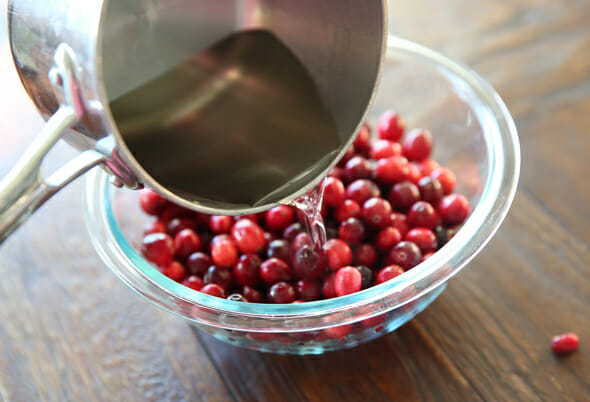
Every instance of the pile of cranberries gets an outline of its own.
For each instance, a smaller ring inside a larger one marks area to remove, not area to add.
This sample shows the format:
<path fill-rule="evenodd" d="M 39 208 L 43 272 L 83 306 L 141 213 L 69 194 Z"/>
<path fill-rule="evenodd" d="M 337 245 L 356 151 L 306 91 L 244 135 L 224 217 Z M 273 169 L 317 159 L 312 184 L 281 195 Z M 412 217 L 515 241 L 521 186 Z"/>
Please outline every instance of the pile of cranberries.
<path fill-rule="evenodd" d="M 324 203 L 322 209 L 328 240 L 323 249 L 315 248 L 305 228 L 305 218 L 290 206 L 279 206 L 259 214 L 237 217 L 207 215 L 193 212 L 168 201 L 149 189 L 142 190 L 139 201 L 144 212 L 155 217 L 145 230 L 142 245 L 142 254 L 160 269 L 163 274 L 195 290 L 214 296 L 251 303 L 285 303 L 304 302 L 343 296 L 383 283 L 404 273 L 428 258 L 448 241 L 467 217 L 470 209 L 469 202 L 464 196 L 454 193 L 456 178 L 454 173 L 430 158 L 433 146 L 433 137 L 428 130 L 415 129 L 405 134 L 405 121 L 396 113 L 388 112 L 381 117 L 378 124 L 378 139 L 372 140 L 371 127 L 366 123 L 358 134 L 353 145 L 324 181 Z"/>

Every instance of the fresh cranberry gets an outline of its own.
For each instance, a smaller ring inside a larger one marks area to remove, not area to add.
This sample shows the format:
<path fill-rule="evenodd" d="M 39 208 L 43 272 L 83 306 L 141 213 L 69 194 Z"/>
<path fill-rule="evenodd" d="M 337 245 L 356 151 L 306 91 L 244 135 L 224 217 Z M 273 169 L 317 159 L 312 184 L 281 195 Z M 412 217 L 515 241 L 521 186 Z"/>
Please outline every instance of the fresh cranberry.
<path fill-rule="evenodd" d="M 271 286 L 269 290 L 267 296 L 269 302 L 276 304 L 286 304 L 295 301 L 296 297 L 295 291 L 291 285 L 285 282 L 278 282 Z"/>
<path fill-rule="evenodd" d="M 292 253 L 291 246 L 288 241 L 281 239 L 277 239 L 279 240 L 274 240 L 270 242 L 267 251 L 267 258 L 276 258 L 280 259 L 284 261 L 290 261 Z"/>
<path fill-rule="evenodd" d="M 189 275 L 193 276 L 195 275 L 199 276 L 203 276 L 207 270 L 213 263 L 212 259 L 206 254 L 202 252 L 197 252 L 190 255 L 187 260 L 186 264 L 186 268 Z"/>
<path fill-rule="evenodd" d="M 440 168 L 435 170 L 431 174 L 431 176 L 436 179 L 441 183 L 443 190 L 444 194 L 447 195 L 451 194 L 454 190 L 456 185 L 457 179 L 455 173 L 451 170 L 447 168 Z"/>
<path fill-rule="evenodd" d="M 365 266 L 372 267 L 376 263 L 378 258 L 378 254 L 376 249 L 373 245 L 369 244 L 363 244 L 358 246 L 354 252 L 354 260 L 355 264 Z"/>
<path fill-rule="evenodd" d="M 352 200 L 346 200 L 334 210 L 334 216 L 337 221 L 340 222 L 344 221 L 350 218 L 355 218 L 359 217 L 361 212 L 361 208 L 359 204 Z"/>
<path fill-rule="evenodd" d="M 169 222 L 174 219 L 179 218 L 183 218 L 194 219 L 195 213 L 192 211 L 179 205 L 174 204 L 170 203 L 159 215 L 159 219 L 164 222 Z"/>
<path fill-rule="evenodd" d="M 304 231 L 304 229 L 301 223 L 295 222 L 287 227 L 283 232 L 283 238 L 290 242 L 294 241 L 295 237 L 300 233 Z"/>
<path fill-rule="evenodd" d="M 402 235 L 398 229 L 393 227 L 388 227 L 378 232 L 376 239 L 376 245 L 379 250 L 383 251 L 387 251 L 399 243 L 403 239 Z"/>
<path fill-rule="evenodd" d="M 154 191 L 150 189 L 144 189 L 139 192 L 139 204 L 142 210 L 147 214 L 155 216 L 161 214 L 171 203 L 166 199 Z"/>
<path fill-rule="evenodd" d="M 334 281 L 334 288 L 337 296 L 343 296 L 357 292 L 361 290 L 362 282 L 362 276 L 359 270 L 353 267 L 349 266 L 350 267 L 344 267 L 339 269 L 336 273 Z"/>
<path fill-rule="evenodd" d="M 203 278 L 205 284 L 209 284 L 213 283 L 217 284 L 225 289 L 231 288 L 233 284 L 233 277 L 231 268 L 212 265 L 207 271 Z"/>
<path fill-rule="evenodd" d="M 420 192 L 418 187 L 414 184 L 408 181 L 404 181 L 404 182 L 396 184 L 393 186 L 389 194 L 389 199 L 392 205 L 395 209 L 403 211 L 407 211 L 412 205 L 420 200 Z"/>
<path fill-rule="evenodd" d="M 412 162 L 408 164 L 408 170 L 406 175 L 405 180 L 417 185 L 419 180 L 423 176 L 417 164 L 416 164 Z"/>
<path fill-rule="evenodd" d="M 332 207 L 336 207 L 340 205 L 344 202 L 345 198 L 345 187 L 343 183 L 338 179 L 328 177 L 325 179 L 323 184 L 324 188 L 324 202 L 327 206 Z"/>
<path fill-rule="evenodd" d="M 349 160 L 356 155 L 355 154 L 354 146 L 350 146 L 343 155 L 338 163 L 339 168 L 340 167 L 344 167 Z"/>
<path fill-rule="evenodd" d="M 416 244 L 420 249 L 422 253 L 426 253 L 436 251 L 438 246 L 437 238 L 435 234 L 432 230 L 424 228 L 416 228 L 411 230 L 406 234 L 405 239 L 406 240 Z"/>
<path fill-rule="evenodd" d="M 262 294 L 256 289 L 252 287 L 248 286 L 244 286 L 242 289 L 242 292 L 245 298 L 251 303 L 262 303 L 264 302 L 264 298 Z"/>
<path fill-rule="evenodd" d="M 553 337 L 551 345 L 553 353 L 557 355 L 563 355 L 571 353 L 577 350 L 579 346 L 579 340 L 578 336 L 574 333 L 568 333 Z"/>
<path fill-rule="evenodd" d="M 386 140 L 379 140 L 372 144 L 369 155 L 372 159 L 377 160 L 391 157 L 396 156 L 400 156 L 402 152 L 402 148 L 399 143 Z"/>
<path fill-rule="evenodd" d="M 293 266 L 297 277 L 301 279 L 310 280 L 316 280 L 321 278 L 324 274 L 328 265 L 328 255 L 323 251 L 319 252 L 313 249 L 311 246 L 306 245 L 295 252 L 293 259 Z"/>
<path fill-rule="evenodd" d="M 318 300 L 321 295 L 321 287 L 317 282 L 313 281 L 299 280 L 295 286 L 296 294 L 298 298 L 304 301 L 311 301 Z"/>
<path fill-rule="evenodd" d="M 291 207 L 285 205 L 281 205 L 271 209 L 266 212 L 265 217 L 265 221 L 268 229 L 275 231 L 282 231 L 294 222 L 295 217 L 295 213 Z"/>
<path fill-rule="evenodd" d="M 340 224 L 339 231 L 339 237 L 343 240 L 347 242 L 352 245 L 360 243 L 363 239 L 365 235 L 365 230 L 364 226 L 360 220 L 355 218 L 350 218 Z"/>
<path fill-rule="evenodd" d="M 276 258 L 270 258 L 262 263 L 260 269 L 261 276 L 264 281 L 268 284 L 273 284 L 279 282 L 287 282 L 291 281 L 293 277 L 293 273 L 291 269 L 287 263 L 283 261 Z"/>
<path fill-rule="evenodd" d="M 346 198 L 355 201 L 357 204 L 362 205 L 369 199 L 375 197 L 379 197 L 381 193 L 378 186 L 374 182 L 365 179 L 361 179 L 350 183 L 346 189 Z"/>
<path fill-rule="evenodd" d="M 352 330 L 353 326 L 351 324 L 347 324 L 345 325 L 337 326 L 326 328 L 322 330 L 324 334 L 328 336 L 329 338 L 338 339 L 342 339 L 349 335 Z"/>
<path fill-rule="evenodd" d="M 342 181 L 345 177 L 345 172 L 343 168 L 341 167 L 335 166 L 337 167 L 332 168 L 328 174 L 328 177 L 330 177 L 338 179 Z"/>
<path fill-rule="evenodd" d="M 444 195 L 444 191 L 442 186 L 440 182 L 436 179 L 430 176 L 426 176 L 419 180 L 418 186 L 420 193 L 421 199 L 429 203 L 434 206 L 438 205 L 442 199 Z"/>
<path fill-rule="evenodd" d="M 432 134 L 427 130 L 416 129 L 409 132 L 403 143 L 402 150 L 404 156 L 410 160 L 417 161 L 421 161 L 427 159 L 431 154 L 433 146 L 433 141 Z"/>
<path fill-rule="evenodd" d="M 146 236 L 150 234 L 157 233 L 166 233 L 166 226 L 163 222 L 159 220 L 155 220 L 147 224 L 145 228 L 144 229 L 143 235 Z"/>
<path fill-rule="evenodd" d="M 174 245 L 176 257 L 183 261 L 189 257 L 192 254 L 200 250 L 202 246 L 201 240 L 197 234 L 193 230 L 189 229 L 184 229 L 177 234 L 174 238 Z"/>
<path fill-rule="evenodd" d="M 391 226 L 399 230 L 402 236 L 406 236 L 405 235 L 409 230 L 409 225 L 407 220 L 407 216 L 401 213 L 397 213 L 395 212 L 391 214 L 390 219 L 390 226 Z"/>
<path fill-rule="evenodd" d="M 447 228 L 440 226 L 438 226 L 434 228 L 434 233 L 437 239 L 437 243 L 439 248 L 445 245 L 456 233 L 457 229 L 455 228 Z"/>
<path fill-rule="evenodd" d="M 324 298 L 328 299 L 336 297 L 335 286 L 334 288 L 335 272 L 324 277 L 322 287 L 322 293 L 324 297 Z"/>
<path fill-rule="evenodd" d="M 215 244 L 221 241 L 228 241 L 233 242 L 233 240 L 231 236 L 227 234 L 221 234 L 214 236 L 210 241 L 211 248 L 214 244 Z"/>
<path fill-rule="evenodd" d="M 182 284 L 187 287 L 189 288 L 197 291 L 201 290 L 204 285 L 203 281 L 200 277 L 196 276 L 192 275 L 194 276 L 190 276 L 183 281 Z"/>
<path fill-rule="evenodd" d="M 440 168 L 440 165 L 435 161 L 431 159 L 425 159 L 427 160 L 421 161 L 418 165 L 418 167 L 422 176 L 429 176 L 436 170 Z"/>
<path fill-rule="evenodd" d="M 439 205 L 439 214 L 445 224 L 449 226 L 457 225 L 463 223 L 467 217 L 469 212 L 469 201 L 463 195 L 457 194 L 450 194 L 452 195 L 445 196 Z"/>
<path fill-rule="evenodd" d="M 367 159 L 361 156 L 355 156 L 348 161 L 345 166 L 345 177 L 349 182 L 360 179 L 369 179 L 372 175 L 372 170 L 371 165 Z"/>
<path fill-rule="evenodd" d="M 362 152 L 368 150 L 370 145 L 371 133 L 371 128 L 366 122 L 360 129 L 353 143 L 355 150 Z"/>
<path fill-rule="evenodd" d="M 195 221 L 189 218 L 175 218 L 168 222 L 167 229 L 167 233 L 173 237 L 180 232 L 186 229 L 189 229 L 196 232 L 197 227 Z"/>
<path fill-rule="evenodd" d="M 186 273 L 184 266 L 180 263 L 176 261 L 173 261 L 163 267 L 162 273 L 171 279 L 178 282 L 182 280 L 185 277 Z"/>
<path fill-rule="evenodd" d="M 254 254 L 246 254 L 241 256 L 236 264 L 233 268 L 233 275 L 237 284 L 241 286 L 257 286 L 261 281 L 260 268 L 262 261 L 258 255 Z"/>
<path fill-rule="evenodd" d="M 390 221 L 390 216 L 392 212 L 391 204 L 386 200 L 379 197 L 368 199 L 364 204 L 362 210 L 362 216 L 364 221 L 369 227 L 377 229 L 382 228 L 388 225 Z"/>
<path fill-rule="evenodd" d="M 404 273 L 405 272 L 403 268 L 397 265 L 391 265 L 385 267 L 379 271 L 376 277 L 376 284 L 378 285 L 388 281 Z"/>
<path fill-rule="evenodd" d="M 228 216 L 210 216 L 209 226 L 212 232 L 216 234 L 229 234 L 233 223 L 232 217 Z"/>
<path fill-rule="evenodd" d="M 231 231 L 231 235 L 239 249 L 243 253 L 258 253 L 262 251 L 266 245 L 266 241 L 263 230 L 260 226 L 248 219 L 241 219 L 235 223 Z"/>
<path fill-rule="evenodd" d="M 349 245 L 344 241 L 340 239 L 333 239 L 326 242 L 325 247 L 326 252 L 329 258 L 329 268 L 334 271 L 338 270 L 340 268 L 351 264 L 353 259 L 352 251 Z"/>
<path fill-rule="evenodd" d="M 399 141 L 402 137 L 404 133 L 406 127 L 405 122 L 399 114 L 389 111 L 380 116 L 378 127 L 379 138 L 388 140 L 393 141 Z"/>
<path fill-rule="evenodd" d="M 245 219 L 249 220 L 254 223 L 257 224 L 259 223 L 259 215 L 257 214 L 246 214 L 248 215 L 244 215 L 237 217 L 234 218 L 236 222 L 240 220 Z"/>
<path fill-rule="evenodd" d="M 377 166 L 375 172 L 376 177 L 379 182 L 386 185 L 395 184 L 393 183 L 399 182 L 405 179 L 408 173 L 409 166 L 408 161 L 404 156 L 395 156 L 389 158 L 381 159 L 377 162 Z"/>
<path fill-rule="evenodd" d="M 405 270 L 409 270 L 417 265 L 421 262 L 422 256 L 421 252 L 418 246 L 411 242 L 407 241 L 403 241 L 399 243 L 390 251 L 388 260 L 391 264 L 398 265 Z"/>
<path fill-rule="evenodd" d="M 174 256 L 174 241 L 169 235 L 162 233 L 153 233 L 155 234 L 150 234 L 144 237 L 142 243 L 142 252 L 147 260 L 159 266 L 163 266 L 169 264 L 172 260 Z"/>
<path fill-rule="evenodd" d="M 366 289 L 370 287 L 372 283 L 373 279 L 373 272 L 369 267 L 362 265 L 360 265 L 355 268 L 361 273 L 362 282 L 361 283 L 361 289 Z"/>
<path fill-rule="evenodd" d="M 438 225 L 439 221 L 439 217 L 436 211 L 433 206 L 429 203 L 424 201 L 419 201 L 412 206 L 408 214 L 408 222 L 411 227 L 422 227 L 432 229 Z"/>
<path fill-rule="evenodd" d="M 235 244 L 232 240 L 228 239 L 221 239 L 211 243 L 211 255 L 213 262 L 217 265 L 227 267 L 231 267 L 237 262 L 238 256 L 238 250 Z"/>
<path fill-rule="evenodd" d="M 211 296 L 222 298 L 226 297 L 225 289 L 220 286 L 216 284 L 207 284 L 200 289 L 200 292 L 207 294 Z"/>
<path fill-rule="evenodd" d="M 295 252 L 301 249 L 302 247 L 307 246 L 312 246 L 312 241 L 311 237 L 308 233 L 304 232 L 303 233 L 299 233 L 295 238 L 293 242 L 293 248 Z"/>
<path fill-rule="evenodd" d="M 197 225 L 198 228 L 205 228 L 209 227 L 210 223 L 211 215 L 206 214 L 202 213 L 196 213 L 195 216 L 195 221 Z M 231 222 L 231 217 L 228 217 L 230 220 Z"/>

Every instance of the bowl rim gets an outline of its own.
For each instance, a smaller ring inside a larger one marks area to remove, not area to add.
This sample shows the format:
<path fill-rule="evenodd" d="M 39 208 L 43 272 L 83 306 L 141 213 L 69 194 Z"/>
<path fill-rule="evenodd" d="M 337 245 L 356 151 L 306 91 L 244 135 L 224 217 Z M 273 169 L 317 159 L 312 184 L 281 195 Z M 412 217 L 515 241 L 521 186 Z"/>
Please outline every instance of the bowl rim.
<path fill-rule="evenodd" d="M 88 174 L 84 195 L 85 218 L 92 243 L 105 264 L 125 283 L 140 295 L 167 311 L 191 321 L 230 329 L 243 328 L 244 320 L 248 320 L 248 331 L 271 331 L 306 330 L 345 324 L 368 318 L 407 304 L 444 284 L 476 256 L 491 239 L 505 218 L 516 194 L 520 172 L 520 148 L 516 126 L 505 104 L 490 84 L 469 68 L 425 46 L 390 35 L 387 42 L 387 58 L 409 58 L 433 63 L 442 73 L 460 80 L 473 92 L 486 108 L 489 130 L 482 126 L 487 148 L 489 173 L 479 201 L 462 227 L 451 240 L 431 257 L 403 275 L 387 282 L 344 297 L 298 304 L 276 305 L 235 302 L 210 296 L 188 288 L 164 276 L 135 251 L 117 227 L 110 201 L 109 175 L 103 169 L 95 169 Z M 361 312 L 362 308 L 372 305 L 377 306 L 386 299 L 389 303 Z M 406 292 L 411 287 L 415 292 Z"/>

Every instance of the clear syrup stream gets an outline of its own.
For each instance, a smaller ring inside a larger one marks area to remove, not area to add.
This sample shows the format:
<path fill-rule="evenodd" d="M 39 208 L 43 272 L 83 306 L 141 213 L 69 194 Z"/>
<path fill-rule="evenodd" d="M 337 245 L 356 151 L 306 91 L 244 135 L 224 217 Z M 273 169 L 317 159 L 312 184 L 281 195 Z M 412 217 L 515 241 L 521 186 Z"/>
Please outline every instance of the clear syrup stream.
<path fill-rule="evenodd" d="M 324 192 L 323 182 L 312 190 L 291 203 L 291 205 L 295 207 L 304 214 L 307 231 L 310 235 L 313 247 L 317 251 L 322 251 L 327 240 L 327 236 L 324 221 L 321 214 Z"/>

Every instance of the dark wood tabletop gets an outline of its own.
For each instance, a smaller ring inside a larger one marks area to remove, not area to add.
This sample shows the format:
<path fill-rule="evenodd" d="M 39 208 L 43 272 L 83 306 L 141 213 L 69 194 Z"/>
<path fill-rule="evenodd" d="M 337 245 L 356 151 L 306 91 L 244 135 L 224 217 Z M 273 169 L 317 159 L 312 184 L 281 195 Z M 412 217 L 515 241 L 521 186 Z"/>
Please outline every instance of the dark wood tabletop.
<path fill-rule="evenodd" d="M 357 348 L 316 357 L 282 357 L 237 349 L 193 332 L 186 323 L 154 307 L 135 295 L 106 268 L 91 247 L 82 216 L 80 180 L 56 196 L 0 247 L 0 401 L 67 401 L 228 400 L 263 401 L 419 400 L 576 401 L 590 400 L 590 188 L 587 177 L 590 173 L 590 8 L 589 0 L 425 0 L 411 1 L 391 0 L 390 26 L 393 33 L 426 44 L 472 67 L 495 86 L 508 105 L 518 125 L 523 153 L 522 180 L 511 214 L 489 246 L 450 283 L 446 291 L 421 315 L 394 333 Z M 43 124 L 18 81 L 9 53 L 4 18 L 0 20 L 0 176 L 5 175 Z M 578 332 L 581 349 L 566 358 L 556 358 L 550 351 L 551 336 L 568 331 Z M 57 161 L 73 153 L 65 146 L 57 149 Z"/>

